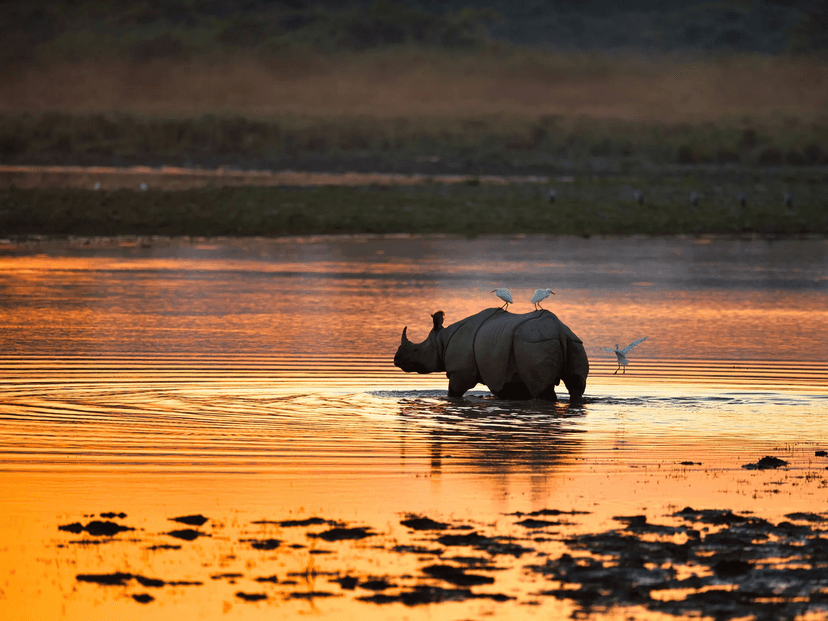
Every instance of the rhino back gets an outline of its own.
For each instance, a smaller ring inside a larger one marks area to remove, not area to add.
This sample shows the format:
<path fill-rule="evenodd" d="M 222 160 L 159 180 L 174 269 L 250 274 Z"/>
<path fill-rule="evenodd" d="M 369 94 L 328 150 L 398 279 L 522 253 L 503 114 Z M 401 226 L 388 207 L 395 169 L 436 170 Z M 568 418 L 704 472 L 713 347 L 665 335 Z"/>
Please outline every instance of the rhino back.
<path fill-rule="evenodd" d="M 494 393 L 498 393 L 504 385 L 515 380 L 519 372 L 514 353 L 515 336 L 528 323 L 532 323 L 536 313 L 523 314 L 519 315 L 505 312 L 500 315 L 491 318 L 480 326 L 474 341 L 474 356 L 482 380 Z"/>
<path fill-rule="evenodd" d="M 478 372 L 474 351 L 474 342 L 480 328 L 493 317 L 506 312 L 499 308 L 489 308 L 446 327 L 440 334 L 446 371 L 449 374 L 456 373 L 471 374 L 476 377 Z"/>

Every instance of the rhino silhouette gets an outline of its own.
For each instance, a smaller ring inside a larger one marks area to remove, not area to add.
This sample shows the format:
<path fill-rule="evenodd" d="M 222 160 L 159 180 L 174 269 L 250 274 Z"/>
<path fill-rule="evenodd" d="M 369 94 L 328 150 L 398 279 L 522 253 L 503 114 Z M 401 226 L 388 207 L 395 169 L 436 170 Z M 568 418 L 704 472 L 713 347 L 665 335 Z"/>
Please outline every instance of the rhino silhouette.
<path fill-rule="evenodd" d="M 572 401 L 579 401 L 584 394 L 589 368 L 588 360 L 582 341 L 549 310 L 539 310 L 524 314 L 513 314 L 501 308 L 490 308 L 443 328 L 444 312 L 438 311 L 432 315 L 433 327 L 423 343 L 413 343 L 407 337 L 407 326 L 403 329 L 401 342 L 394 358 L 394 365 L 406 372 L 424 373 L 445 372 L 449 380 L 448 397 L 459 397 L 479 383 L 485 384 L 496 397 L 502 399 L 537 399 L 558 400 L 554 389 L 563 380 Z"/>

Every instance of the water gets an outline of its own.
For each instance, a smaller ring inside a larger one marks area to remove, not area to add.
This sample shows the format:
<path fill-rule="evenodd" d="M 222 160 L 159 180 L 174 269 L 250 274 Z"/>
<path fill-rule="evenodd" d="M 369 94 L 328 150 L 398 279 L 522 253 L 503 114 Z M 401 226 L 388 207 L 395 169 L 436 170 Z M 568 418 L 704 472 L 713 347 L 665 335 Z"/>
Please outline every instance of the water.
<path fill-rule="evenodd" d="M 0 248 L 0 608 L 3 618 L 90 618 L 100 614 L 160 618 L 267 618 L 303 614 L 321 618 L 556 618 L 578 608 L 570 599 L 549 595 L 550 577 L 532 567 L 573 551 L 566 538 L 618 528 L 616 516 L 645 514 L 650 522 L 677 523 L 674 513 L 685 506 L 746 512 L 777 522 L 794 511 L 826 514 L 828 459 L 814 454 L 828 447 L 828 259 L 828 243 L 821 240 L 763 241 L 529 238 L 468 240 L 400 237 L 272 240 L 77 239 L 66 242 L 6 242 Z M 562 385 L 558 404 L 498 402 L 481 385 L 459 401 L 445 399 L 446 377 L 406 375 L 391 364 L 403 325 L 414 342 L 426 337 L 434 310 L 445 310 L 447 324 L 499 302 L 490 291 L 497 286 L 511 286 L 515 312 L 528 312 L 533 288 L 550 286 L 557 293 L 544 303 L 584 340 L 591 366 L 584 405 L 570 405 Z M 494 581 L 473 587 L 474 598 L 451 592 L 439 603 L 364 601 L 377 592 L 391 596 L 423 586 L 461 588 L 422 572 L 431 563 L 471 566 Z M 445 546 L 435 540 L 443 532 L 473 532 L 518 543 L 529 550 L 517 556 L 490 548 Z M 87 524 L 109 510 L 128 516 L 109 520 L 137 529 L 106 538 L 57 530 L 59 525 Z M 195 541 L 177 539 L 170 518 L 194 513 L 210 518 Z M 530 531 L 515 516 L 548 508 L 570 513 L 558 524 Z M 133 578 L 118 586 L 78 580 L 78 575 L 116 572 L 164 580 L 164 586 L 148 586 Z M 624 375 L 615 375 L 614 356 L 601 349 L 644 337 Z M 315 537 L 334 524 L 371 529 L 361 540 L 331 541 Z M 415 531 L 400 524 L 409 513 L 445 522 L 450 531 Z M 602 618 L 663 615 L 650 604 L 591 613 Z M 386 579 L 387 589 L 343 588 L 336 579 Z M 743 469 L 768 454 L 786 460 L 789 466 L 776 470 Z M 329 523 L 295 527 L 278 522 L 319 516 Z M 252 542 L 279 539 L 273 550 Z M 238 593 L 267 596 L 250 602 Z"/>

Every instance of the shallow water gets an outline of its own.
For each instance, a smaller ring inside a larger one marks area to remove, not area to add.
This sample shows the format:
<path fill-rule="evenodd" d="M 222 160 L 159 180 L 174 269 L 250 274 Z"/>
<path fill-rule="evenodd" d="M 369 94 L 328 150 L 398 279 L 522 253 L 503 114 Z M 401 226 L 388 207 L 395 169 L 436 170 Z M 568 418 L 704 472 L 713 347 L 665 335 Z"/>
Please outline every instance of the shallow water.
<path fill-rule="evenodd" d="M 269 618 L 300 613 L 322 618 L 552 618 L 569 615 L 578 604 L 550 593 L 550 577 L 534 567 L 573 549 L 569 537 L 619 528 L 614 516 L 646 515 L 651 522 L 675 523 L 680 508 L 734 510 L 778 522 L 794 511 L 826 515 L 828 458 L 814 454 L 828 447 L 828 269 L 828 243 L 822 240 L 766 241 L 529 238 L 468 240 L 402 237 L 270 240 L 79 239 L 63 242 L 4 243 L 0 248 L 0 589 L 0 612 L 4 618 L 90 618 L 99 614 L 160 618 L 205 617 Z M 570 405 L 562 385 L 558 404 L 498 402 L 481 385 L 462 400 L 445 399 L 446 377 L 405 375 L 391 363 L 404 324 L 415 342 L 426 336 L 434 310 L 445 310 L 447 324 L 497 303 L 490 290 L 509 285 L 517 302 L 510 310 L 528 313 L 533 288 L 550 286 L 557 294 L 544 303 L 584 340 L 591 366 L 584 405 Z M 366 596 L 451 584 L 423 572 L 435 562 L 469 567 L 469 556 L 493 582 L 472 587 L 473 597 L 451 593 L 437 603 L 364 601 Z M 441 544 L 435 531 L 417 531 L 400 524 L 409 513 L 444 522 L 451 533 L 477 532 L 524 546 L 526 553 Z M 128 515 L 111 520 L 136 529 L 110 538 L 59 531 L 57 526 L 91 521 L 107 510 Z M 165 580 L 166 585 L 103 585 L 78 579 L 78 575 L 116 572 Z M 195 541 L 178 540 L 171 517 L 193 514 L 209 517 Z M 615 375 L 614 356 L 601 348 L 650 336 L 632 352 L 626 374 Z M 316 536 L 335 523 L 371 529 L 362 539 L 329 542 Z M 570 511 L 556 524 L 529 530 L 515 513 Z M 666 614 L 644 604 L 591 612 L 602 619 Z M 394 586 L 347 589 L 334 580 L 382 578 Z M 775 470 L 743 469 L 769 454 L 789 463 Z M 319 516 L 330 522 L 296 528 L 278 522 Z M 155 598 L 147 604 L 132 599 L 143 593 Z M 271 550 L 252 541 L 280 541 Z M 239 592 L 267 597 L 249 602 Z"/>

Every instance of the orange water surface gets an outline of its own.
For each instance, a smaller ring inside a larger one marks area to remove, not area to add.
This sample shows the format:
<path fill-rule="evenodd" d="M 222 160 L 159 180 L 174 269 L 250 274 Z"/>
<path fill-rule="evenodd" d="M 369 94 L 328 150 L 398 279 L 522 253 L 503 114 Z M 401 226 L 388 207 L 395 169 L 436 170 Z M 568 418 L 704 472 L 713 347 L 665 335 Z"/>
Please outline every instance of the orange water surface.
<path fill-rule="evenodd" d="M 828 243 L 822 240 L 758 241 L 663 239 L 494 238 L 399 238 L 205 239 L 81 239 L 0 243 L 0 619 L 191 618 L 457 619 L 472 618 L 566 618 L 578 609 L 571 601 L 543 594 L 550 581 L 530 568 L 568 551 L 566 537 L 614 528 L 617 516 L 644 514 L 653 521 L 676 522 L 672 515 L 683 507 L 727 509 L 779 521 L 792 512 L 828 512 L 828 458 L 816 455 L 828 446 Z M 497 401 L 480 385 L 461 400 L 447 400 L 445 376 L 405 374 L 391 364 L 404 325 L 415 342 L 426 337 L 434 310 L 445 310 L 447 324 L 499 302 L 490 290 L 511 286 L 515 313 L 530 312 L 533 288 L 551 287 L 556 293 L 543 303 L 583 340 L 591 362 L 585 404 L 570 404 L 562 384 L 558 403 Z M 416 604 L 367 600 L 377 590 L 341 586 L 343 576 L 387 581 L 385 592 L 446 583 L 423 574 L 424 565 L 477 557 L 494 581 L 473 588 L 475 598 Z M 438 545 L 436 532 L 412 530 L 401 523 L 411 514 L 443 521 L 456 533 L 475 532 L 520 543 L 528 550 L 520 555 Z M 104 518 L 134 529 L 104 537 L 57 528 Z M 519 525 L 519 515 L 546 509 L 566 512 L 562 523 L 535 531 Z M 182 526 L 169 519 L 194 513 L 208 518 L 192 542 L 169 534 Z M 602 350 L 643 337 L 625 374 L 616 374 L 615 356 Z M 77 576 L 118 572 L 164 582 L 102 585 Z M 660 613 L 630 607 L 591 611 L 595 618 L 661 618 Z M 332 525 L 368 529 L 360 540 L 328 541 L 318 536 Z M 789 464 L 774 470 L 745 470 L 763 456 L 777 456 Z M 321 517 L 326 523 L 293 527 L 284 521 Z M 271 540 L 270 550 L 253 543 Z"/>

